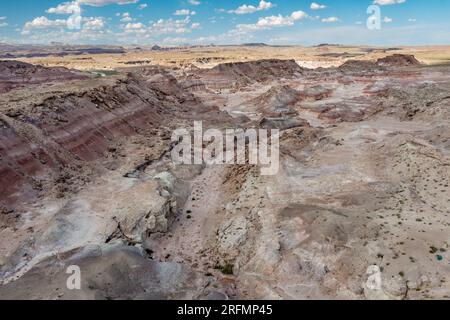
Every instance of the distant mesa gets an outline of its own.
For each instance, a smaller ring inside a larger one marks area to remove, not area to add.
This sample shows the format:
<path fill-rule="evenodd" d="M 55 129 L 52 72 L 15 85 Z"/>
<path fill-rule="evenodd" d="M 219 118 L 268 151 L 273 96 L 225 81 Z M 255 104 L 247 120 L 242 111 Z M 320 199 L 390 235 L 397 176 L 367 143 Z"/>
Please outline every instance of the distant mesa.
<path fill-rule="evenodd" d="M 164 48 L 158 45 L 155 45 L 151 47 L 151 50 L 154 51 L 168 51 L 168 49 L 166 48 Z"/>
<path fill-rule="evenodd" d="M 219 73 L 236 78 L 246 79 L 250 79 L 258 81 L 263 81 L 271 79 L 286 77 L 291 77 L 297 74 L 301 74 L 304 70 L 293 60 L 266 59 L 264 60 L 241 62 L 237 62 L 220 64 L 209 71 L 212 73 Z"/>
<path fill-rule="evenodd" d="M 233 88 L 237 89 L 244 86 L 254 83 L 263 83 L 270 81 L 284 79 L 291 79 L 302 75 L 306 71 L 293 60 L 268 59 L 260 60 L 241 62 L 229 62 L 219 64 L 210 69 L 204 69 L 199 72 L 197 79 L 200 79 L 203 84 L 207 89 L 218 90 L 226 88 Z M 199 85 L 195 85 L 196 88 L 202 87 Z"/>
<path fill-rule="evenodd" d="M 50 46 L 28 45 L 16 45 L 0 44 L 0 58 L 4 59 L 25 58 L 56 56 L 60 57 L 69 55 L 106 54 L 123 54 L 127 52 L 123 47 L 117 46 L 99 46 L 95 47 L 83 46 L 74 46 L 53 42 Z"/>
<path fill-rule="evenodd" d="M 317 48 L 324 47 L 338 47 L 342 45 L 338 44 L 332 44 L 326 43 L 323 43 L 319 44 L 313 47 L 319 47 Z"/>
<path fill-rule="evenodd" d="M 253 47 L 267 47 L 270 45 L 263 43 L 245 43 L 243 44 L 242 45 L 242 46 Z"/>
<path fill-rule="evenodd" d="M 67 53 L 70 54 L 80 55 L 78 54 L 122 54 L 126 53 L 125 49 L 121 47 L 117 48 L 108 48 L 98 47 L 95 47 L 91 48 L 86 48 L 78 49 L 80 48 L 71 49 L 67 49 L 63 51 Z"/>
<path fill-rule="evenodd" d="M 338 68 L 344 70 L 368 70 L 381 67 L 398 67 L 417 66 L 421 65 L 420 61 L 419 61 L 412 55 L 399 54 L 395 54 L 382 58 L 378 59 L 376 62 L 364 60 L 348 60 Z"/>
<path fill-rule="evenodd" d="M 377 65 L 382 66 L 417 66 L 422 64 L 416 59 L 414 55 L 396 54 L 389 56 L 377 60 Z"/>

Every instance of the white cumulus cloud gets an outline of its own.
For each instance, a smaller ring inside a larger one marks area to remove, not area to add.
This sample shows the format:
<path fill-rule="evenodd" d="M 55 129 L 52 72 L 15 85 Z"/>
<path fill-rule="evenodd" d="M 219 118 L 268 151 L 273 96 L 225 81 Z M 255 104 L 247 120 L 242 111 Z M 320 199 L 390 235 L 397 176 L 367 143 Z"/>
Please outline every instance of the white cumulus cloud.
<path fill-rule="evenodd" d="M 242 32 L 262 30 L 273 29 L 271 28 L 281 27 L 292 26 L 296 23 L 294 22 L 309 17 L 306 13 L 302 11 L 295 11 L 288 16 L 276 15 L 265 17 L 260 18 L 255 24 L 240 24 L 236 26 L 236 30 Z"/>
<path fill-rule="evenodd" d="M 139 0 L 76 0 L 81 4 L 85 4 L 87 5 L 99 7 L 108 5 L 113 4 L 123 5 L 127 4 L 131 4 L 139 2 Z"/>
<path fill-rule="evenodd" d="M 181 10 L 176 10 L 174 13 L 174 15 L 178 16 L 195 15 L 196 13 L 197 12 L 186 9 L 179 9 Z"/>
<path fill-rule="evenodd" d="M 105 21 L 103 17 L 90 17 L 84 19 L 83 29 L 86 30 L 100 30 L 104 28 L 105 26 Z"/>
<path fill-rule="evenodd" d="M 340 18 L 334 17 L 327 17 L 329 18 L 325 18 L 321 19 L 322 22 L 327 23 L 333 23 L 341 21 L 338 19 Z"/>
<path fill-rule="evenodd" d="M 55 14 L 79 14 L 81 13 L 81 9 L 80 5 L 77 1 L 73 1 L 71 2 L 66 2 L 62 3 L 55 7 L 49 8 L 46 13 Z"/>
<path fill-rule="evenodd" d="M 8 18 L 4 16 L 0 16 L 0 27 L 4 27 L 9 25 L 8 24 L 5 20 Z"/>
<path fill-rule="evenodd" d="M 249 5 L 245 4 L 241 6 L 234 10 L 230 10 L 228 11 L 229 13 L 242 14 L 247 14 L 270 9 L 274 7 L 275 6 L 273 3 L 262 0 L 261 0 L 258 6 Z"/>
<path fill-rule="evenodd" d="M 133 19 L 130 14 L 129 12 L 124 12 L 122 15 L 121 21 L 124 22 L 129 22 L 133 21 Z"/>
<path fill-rule="evenodd" d="M 310 6 L 310 9 L 315 10 L 325 9 L 328 6 L 321 4 L 319 4 L 315 2 L 312 2 Z"/>

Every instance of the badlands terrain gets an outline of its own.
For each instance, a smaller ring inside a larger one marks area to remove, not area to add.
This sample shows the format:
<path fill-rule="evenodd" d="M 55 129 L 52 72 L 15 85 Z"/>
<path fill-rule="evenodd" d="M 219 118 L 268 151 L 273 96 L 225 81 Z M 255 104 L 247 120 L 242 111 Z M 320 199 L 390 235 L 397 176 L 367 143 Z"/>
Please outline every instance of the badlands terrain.
<path fill-rule="evenodd" d="M 240 47 L 118 48 L 1 47 L 0 80 L 0 299 L 423 299 L 449 299 L 450 290 L 450 47 L 411 47 L 385 48 L 324 45 L 313 47 L 271 47 L 259 43 Z M 249 165 L 176 165 L 171 161 L 172 133 L 177 128 L 192 128 L 194 121 L 203 121 L 204 128 L 280 128 L 280 170 L 276 176 L 262 176 L 258 167 Z M 81 268 L 81 290 L 68 290 L 66 269 L 73 264 Z"/>

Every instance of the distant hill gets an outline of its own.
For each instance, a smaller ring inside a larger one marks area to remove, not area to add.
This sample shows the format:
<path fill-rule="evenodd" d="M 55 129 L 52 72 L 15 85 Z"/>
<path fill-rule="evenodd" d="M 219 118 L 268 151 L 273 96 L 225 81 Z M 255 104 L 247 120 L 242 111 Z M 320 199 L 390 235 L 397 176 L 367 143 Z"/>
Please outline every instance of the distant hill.
<path fill-rule="evenodd" d="M 59 43 L 53 43 L 53 45 L 31 45 L 23 44 L 17 45 L 0 43 L 0 57 L 4 59 L 23 58 L 54 56 L 79 55 L 88 54 L 122 54 L 126 52 L 124 48 L 119 46 L 78 46 L 66 45 Z"/>
<path fill-rule="evenodd" d="M 242 46 L 255 47 L 266 47 L 270 46 L 264 43 L 245 43 L 243 44 L 242 45 Z"/>

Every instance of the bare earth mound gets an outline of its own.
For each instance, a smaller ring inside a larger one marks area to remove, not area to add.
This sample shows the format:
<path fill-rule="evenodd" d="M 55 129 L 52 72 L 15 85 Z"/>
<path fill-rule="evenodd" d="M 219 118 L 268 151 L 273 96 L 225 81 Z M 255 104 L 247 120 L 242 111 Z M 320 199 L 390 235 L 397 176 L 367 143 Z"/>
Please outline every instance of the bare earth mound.
<path fill-rule="evenodd" d="M 404 66 L 418 66 L 421 64 L 420 63 L 413 55 L 395 54 L 394 55 L 388 56 L 384 58 L 377 60 L 377 64 L 381 66 L 399 67 Z"/>
<path fill-rule="evenodd" d="M 14 89 L 48 82 L 65 81 L 79 79 L 87 79 L 88 77 L 84 74 L 80 72 L 66 69 L 67 68 L 46 68 L 41 66 L 37 66 L 18 61 L 0 61 L 0 93 L 4 93 Z"/>

